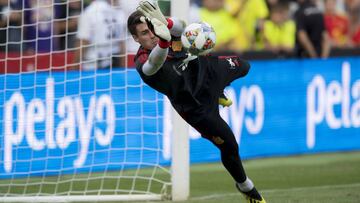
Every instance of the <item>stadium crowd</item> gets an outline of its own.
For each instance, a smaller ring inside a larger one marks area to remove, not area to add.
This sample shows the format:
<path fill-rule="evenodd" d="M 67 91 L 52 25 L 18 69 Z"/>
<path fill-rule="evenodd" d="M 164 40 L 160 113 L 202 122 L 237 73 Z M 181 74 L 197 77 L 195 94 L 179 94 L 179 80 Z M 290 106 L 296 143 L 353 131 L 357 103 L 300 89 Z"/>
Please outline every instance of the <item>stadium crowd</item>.
<path fill-rule="evenodd" d="M 341 53 L 346 55 L 357 54 L 360 46 L 360 0 L 191 0 L 188 22 L 205 21 L 213 26 L 217 34 L 217 44 L 214 50 L 219 53 L 226 52 L 234 52 L 252 58 L 317 57 L 327 57 Z M 74 52 L 73 56 L 68 60 L 67 65 L 71 62 L 75 64 L 90 60 L 89 66 L 93 66 L 95 58 L 100 58 L 110 54 L 120 57 L 115 64 L 122 67 L 124 63 L 120 56 L 136 52 L 137 48 L 126 30 L 126 23 L 127 17 L 136 7 L 139 0 L 42 0 L 0 0 L 0 60 L 4 61 L 9 56 L 24 56 L 62 52 Z M 165 14 L 169 14 L 170 0 L 160 0 L 159 3 Z M 100 7 L 108 14 L 104 17 L 98 17 L 95 13 Z M 111 52 L 98 54 L 96 50 L 109 50 L 104 44 L 111 47 Z M 100 67 L 106 67 L 111 62 L 107 61 Z M 104 23 L 94 22 L 100 19 L 104 19 Z M 110 31 L 99 32 L 106 29 Z"/>
<path fill-rule="evenodd" d="M 190 21 L 195 21 L 200 20 L 208 22 L 213 26 L 217 33 L 218 38 L 216 49 L 220 51 L 251 52 L 251 53 L 258 52 L 271 57 L 328 57 L 331 50 L 350 50 L 345 53 L 351 53 L 351 51 L 360 46 L 360 26 L 359 22 L 360 18 L 360 0 L 218 0 L 201 0 L 193 2 L 190 14 Z"/>

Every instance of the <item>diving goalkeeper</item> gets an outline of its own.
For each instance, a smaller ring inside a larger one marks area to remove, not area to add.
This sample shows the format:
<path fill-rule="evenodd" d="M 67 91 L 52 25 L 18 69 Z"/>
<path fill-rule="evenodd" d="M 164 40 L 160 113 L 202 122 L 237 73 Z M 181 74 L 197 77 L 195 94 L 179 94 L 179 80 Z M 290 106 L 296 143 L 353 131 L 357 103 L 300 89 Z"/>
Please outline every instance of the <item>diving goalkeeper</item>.
<path fill-rule="evenodd" d="M 225 106 L 231 105 L 231 101 L 224 97 L 223 92 L 224 88 L 229 85 L 234 80 L 247 75 L 250 67 L 249 63 L 237 57 L 190 56 L 182 47 L 180 37 L 185 27 L 185 23 L 179 19 L 171 18 L 166 19 L 161 12 L 156 2 L 152 4 L 146 1 L 141 1 L 136 11 L 129 16 L 128 21 L 128 29 L 132 35 L 135 41 L 141 45 L 135 57 L 136 68 L 144 82 L 156 90 L 166 95 L 169 99 L 172 105 L 182 118 L 193 127 L 205 138 L 212 142 L 221 152 L 221 159 L 223 164 L 227 170 L 235 180 L 237 189 L 244 194 L 248 202 L 255 203 L 265 203 L 265 201 L 261 196 L 254 186 L 253 182 L 246 176 L 238 151 L 238 145 L 232 131 L 226 122 L 220 117 L 219 110 L 219 103 Z"/>

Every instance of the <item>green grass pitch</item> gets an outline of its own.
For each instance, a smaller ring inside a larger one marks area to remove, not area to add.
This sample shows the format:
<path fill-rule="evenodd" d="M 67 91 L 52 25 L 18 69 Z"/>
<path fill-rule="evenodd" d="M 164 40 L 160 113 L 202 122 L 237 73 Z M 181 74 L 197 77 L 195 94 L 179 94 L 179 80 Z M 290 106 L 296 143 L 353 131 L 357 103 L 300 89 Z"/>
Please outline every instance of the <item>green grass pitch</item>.
<path fill-rule="evenodd" d="M 268 203 L 317 203 L 321 202 L 332 203 L 360 203 L 360 152 L 349 152 L 347 153 L 337 153 L 299 156 L 295 156 L 283 158 L 277 158 L 259 159 L 244 161 L 244 166 L 248 175 L 253 181 Z M 245 202 L 241 195 L 237 192 L 230 176 L 224 172 L 223 167 L 219 164 L 211 164 L 207 165 L 197 165 L 191 167 L 191 195 L 189 203 Z"/>
<path fill-rule="evenodd" d="M 253 181 L 268 203 L 360 203 L 360 151 L 357 152 L 329 153 L 310 155 L 247 160 L 243 162 L 248 175 Z M 165 172 L 146 169 L 138 171 L 133 170 L 120 172 L 108 172 L 105 176 L 101 173 L 75 175 L 60 177 L 20 179 L 10 181 L 6 180 L 0 181 L 0 193 L 3 194 L 10 191 L 18 194 L 43 192 L 51 194 L 55 191 L 66 193 L 70 188 L 78 191 L 85 190 L 92 191 L 87 194 L 95 194 L 102 189 L 110 189 L 119 184 L 116 180 L 119 175 L 126 177 L 121 180 L 121 185 L 128 187 L 123 190 L 131 189 L 134 185 L 134 181 L 133 175 L 147 177 L 151 174 L 160 180 L 168 181 L 168 175 L 164 176 Z M 190 181 L 190 197 L 188 201 L 184 201 L 184 203 L 236 203 L 246 202 L 239 192 L 235 189 L 233 180 L 220 163 L 213 163 L 211 164 L 195 164 L 191 166 Z M 136 185 L 145 189 L 148 185 L 148 180 L 136 180 Z M 48 185 L 38 186 L 31 184 L 40 181 Z M 153 188 L 158 191 L 161 186 L 155 184 Z M 6 184 L 16 184 L 10 187 Z M 75 179 L 78 181 L 71 181 Z"/>

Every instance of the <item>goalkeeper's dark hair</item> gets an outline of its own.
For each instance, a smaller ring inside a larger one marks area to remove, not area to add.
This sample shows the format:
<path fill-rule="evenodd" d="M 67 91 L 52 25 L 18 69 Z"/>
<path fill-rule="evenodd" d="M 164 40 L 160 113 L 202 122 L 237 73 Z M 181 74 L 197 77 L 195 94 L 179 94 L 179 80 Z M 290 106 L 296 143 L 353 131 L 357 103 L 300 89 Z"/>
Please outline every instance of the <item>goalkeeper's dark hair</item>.
<path fill-rule="evenodd" d="M 127 26 L 129 31 L 132 35 L 136 35 L 137 34 L 136 31 L 136 26 L 139 24 L 143 23 L 140 19 L 143 15 L 140 11 L 136 11 L 132 13 L 129 17 L 127 21 Z"/>

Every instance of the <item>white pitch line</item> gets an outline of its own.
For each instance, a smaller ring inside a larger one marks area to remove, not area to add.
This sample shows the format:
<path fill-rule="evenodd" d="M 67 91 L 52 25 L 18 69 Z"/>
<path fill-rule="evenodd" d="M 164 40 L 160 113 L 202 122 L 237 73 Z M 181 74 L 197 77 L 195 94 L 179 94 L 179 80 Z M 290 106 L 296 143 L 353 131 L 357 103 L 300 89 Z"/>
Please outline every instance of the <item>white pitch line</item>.
<path fill-rule="evenodd" d="M 301 191 L 306 190 L 321 189 L 338 188 L 356 187 L 360 187 L 360 183 L 352 183 L 354 184 L 350 184 L 334 185 L 325 185 L 321 186 L 303 187 L 294 188 L 284 189 L 275 189 L 263 190 L 260 192 L 267 193 L 272 193 L 282 191 L 286 192 L 287 191 L 291 192 L 292 191 Z"/>
<path fill-rule="evenodd" d="M 303 187 L 284 189 L 276 189 L 262 190 L 260 191 L 262 194 L 280 192 L 285 192 L 298 191 L 309 190 L 320 189 L 339 188 L 360 187 L 360 183 L 355 183 L 353 184 L 332 185 L 315 186 L 311 187 Z M 236 196 L 240 194 L 240 193 L 236 192 L 238 193 L 215 194 L 206 196 L 202 196 L 193 198 L 189 198 L 192 200 L 204 200 L 211 199 L 222 198 L 228 196 Z"/>

